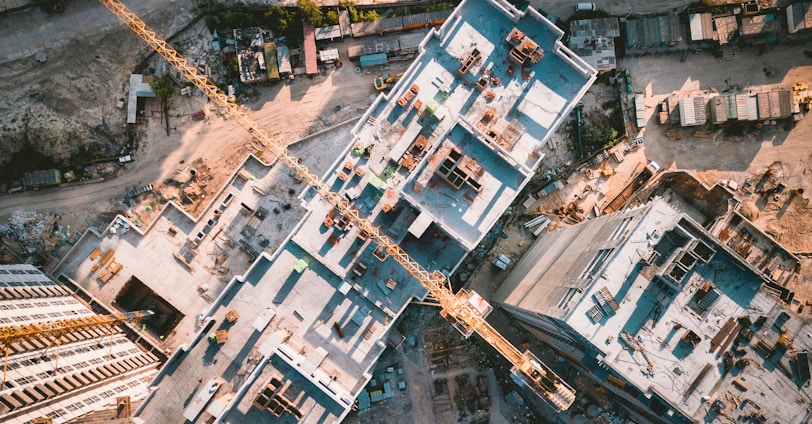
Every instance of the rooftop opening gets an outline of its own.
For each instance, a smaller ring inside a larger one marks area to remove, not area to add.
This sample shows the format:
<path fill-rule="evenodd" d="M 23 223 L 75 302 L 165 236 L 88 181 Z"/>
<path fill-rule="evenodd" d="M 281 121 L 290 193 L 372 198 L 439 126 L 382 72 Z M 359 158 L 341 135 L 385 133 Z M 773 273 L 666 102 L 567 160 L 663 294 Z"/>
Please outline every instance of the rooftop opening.
<path fill-rule="evenodd" d="M 715 252 L 713 249 L 704 242 L 700 240 L 693 240 L 689 246 L 689 250 L 704 262 L 709 262 Z"/>
<path fill-rule="evenodd" d="M 159 336 L 164 336 L 169 334 L 180 322 L 185 316 L 167 301 L 162 298 L 142 282 L 136 276 L 131 276 L 127 282 L 119 292 L 114 301 L 122 311 L 130 311 L 148 309 L 153 311 L 154 315 L 143 320 L 142 323 L 148 330 Z"/>

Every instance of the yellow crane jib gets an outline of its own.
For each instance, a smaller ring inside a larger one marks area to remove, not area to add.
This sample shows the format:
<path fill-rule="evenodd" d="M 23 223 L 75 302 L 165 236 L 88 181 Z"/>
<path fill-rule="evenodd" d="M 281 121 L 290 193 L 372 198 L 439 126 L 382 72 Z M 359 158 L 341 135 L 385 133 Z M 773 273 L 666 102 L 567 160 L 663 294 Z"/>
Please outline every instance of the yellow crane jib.
<path fill-rule="evenodd" d="M 484 320 L 490 307 L 484 307 L 484 299 L 477 303 L 471 301 L 471 293 L 463 291 L 457 294 L 452 291 L 445 275 L 438 271 L 430 272 L 421 266 L 377 227 L 360 214 L 345 197 L 335 192 L 316 174 L 310 171 L 299 158 L 289 153 L 285 145 L 272 138 L 269 132 L 243 112 L 210 82 L 192 66 L 173 48 L 125 5 L 117 0 L 98 0 L 106 7 L 171 65 L 199 89 L 226 114 L 253 136 L 254 140 L 291 170 L 320 196 L 356 225 L 359 231 L 365 231 L 381 250 L 397 262 L 429 291 L 429 296 L 439 304 L 442 316 L 451 321 L 452 325 L 467 337 L 475 332 L 513 364 L 514 377 L 529 387 L 559 412 L 568 409 L 574 401 L 575 391 L 528 351 L 523 354 Z"/>
<path fill-rule="evenodd" d="M 0 327 L 0 345 L 4 350 L 3 383 L 5 383 L 10 346 L 16 343 L 31 340 L 50 340 L 44 351 L 46 353 L 55 343 L 57 346 L 57 357 L 54 365 L 56 370 L 58 361 L 59 345 L 63 336 L 70 333 L 90 329 L 115 326 L 124 322 L 138 320 L 155 314 L 151 309 L 105 315 L 96 315 L 85 317 L 68 319 L 49 322 L 35 323 L 17 326 L 8 326 Z"/>
<path fill-rule="evenodd" d="M 144 310 L 140 311 L 120 313 L 108 315 L 99 315 L 40 323 L 35 323 L 17 326 L 0 327 L 0 345 L 8 346 L 14 343 L 28 340 L 55 337 L 57 338 L 65 334 L 75 331 L 79 331 L 87 329 L 115 325 L 128 321 L 141 319 L 155 314 L 150 310 Z"/>

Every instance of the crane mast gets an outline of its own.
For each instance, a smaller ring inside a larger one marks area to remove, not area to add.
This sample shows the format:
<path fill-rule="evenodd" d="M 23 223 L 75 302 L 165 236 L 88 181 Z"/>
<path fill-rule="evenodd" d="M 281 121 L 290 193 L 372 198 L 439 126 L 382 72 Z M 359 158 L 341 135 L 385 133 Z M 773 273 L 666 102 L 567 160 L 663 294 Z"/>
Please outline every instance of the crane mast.
<path fill-rule="evenodd" d="M 489 324 L 481 310 L 470 299 L 471 293 L 463 290 L 455 294 L 449 286 L 446 276 L 438 271 L 428 272 L 377 227 L 359 213 L 345 197 L 333 191 L 320 177 L 309 170 L 300 159 L 290 153 L 286 146 L 274 140 L 268 131 L 242 111 L 192 66 L 173 48 L 125 5 L 117 0 L 98 0 L 109 10 L 168 62 L 179 71 L 226 114 L 252 135 L 254 139 L 290 169 L 319 195 L 355 224 L 361 231 L 365 231 L 372 240 L 426 288 L 430 296 L 441 306 L 441 315 L 466 337 L 476 332 L 514 366 L 512 373 L 559 412 L 568 409 L 575 399 L 575 391 L 529 351 L 522 353 Z"/>

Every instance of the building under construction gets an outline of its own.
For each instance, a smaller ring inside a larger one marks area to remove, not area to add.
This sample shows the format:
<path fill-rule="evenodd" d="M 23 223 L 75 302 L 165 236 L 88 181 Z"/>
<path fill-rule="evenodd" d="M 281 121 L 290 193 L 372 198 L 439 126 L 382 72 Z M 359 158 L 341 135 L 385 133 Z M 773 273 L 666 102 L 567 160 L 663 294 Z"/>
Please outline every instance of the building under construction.
<path fill-rule="evenodd" d="M 133 415 L 147 423 L 183 416 L 188 422 L 340 422 L 352 409 L 356 398 L 370 381 L 375 364 L 387 346 L 401 343 L 390 337 L 396 320 L 413 299 L 425 300 L 429 294 L 443 306 L 442 312 L 465 337 L 478 332 L 514 365 L 514 375 L 557 410 L 567 409 L 575 399 L 575 391 L 530 353 L 518 351 L 483 320 L 492 309 L 477 293 L 452 294 L 446 279 L 487 233 L 542 163 L 539 151 L 594 81 L 597 72 L 560 42 L 564 33 L 532 9 L 522 12 L 499 0 L 466 0 L 421 43 L 417 59 L 389 94 L 380 96 L 348 137 L 347 148 L 320 180 L 304 171 L 290 174 L 305 179 L 315 190 L 306 190 L 298 196 L 303 215 L 292 233 L 269 245 L 275 226 L 269 214 L 293 213 L 298 206 L 282 205 L 272 178 L 278 172 L 248 159 L 195 222 L 168 209 L 143 230 L 120 219 L 102 235 L 101 249 L 112 249 L 126 268 L 100 291 L 104 297 L 136 278 L 168 305 L 188 305 L 177 309 L 195 322 L 194 333 L 174 354 L 150 386 L 151 396 Z M 99 243 L 96 235 L 87 235 L 57 269 L 82 286 L 95 286 L 89 243 Z M 278 154 L 283 163 L 295 171 L 301 160 Z M 190 331 L 185 319 L 169 333 Z M 228 271 L 247 255 L 251 265 Z M 210 94 L 227 109 L 227 101 Z M 225 275 L 235 276 L 221 285 Z M 119 304 L 128 297 L 115 297 Z"/>
<path fill-rule="evenodd" d="M 50 279 L 32 265 L 0 265 L 0 321 L 3 327 L 2 335 L 3 355 L 8 355 L 3 361 L 3 384 L 0 390 L 0 421 L 4 423 L 32 423 L 36 419 L 49 417 L 56 423 L 65 422 L 95 411 L 115 408 L 118 398 L 128 397 L 134 403 L 147 397 L 149 383 L 155 376 L 160 365 L 159 357 L 134 342 L 114 325 L 86 325 L 80 329 L 64 331 L 58 337 L 46 331 L 37 332 L 37 324 L 68 320 L 80 320 L 86 324 L 99 317 L 67 287 Z M 126 319 L 101 319 L 96 322 L 122 321 Z M 14 333 L 27 333 L 25 337 L 16 337 Z"/>
<path fill-rule="evenodd" d="M 756 266 L 730 242 L 721 242 L 711 231 L 732 231 L 726 220 L 719 220 L 709 231 L 686 213 L 678 211 L 659 197 L 644 205 L 553 232 L 538 239 L 492 298 L 513 315 L 520 325 L 590 372 L 595 379 L 617 395 L 641 420 L 676 423 L 741 421 L 795 423 L 807 422 L 810 417 L 806 403 L 810 397 L 808 350 L 812 349 L 811 328 L 808 319 L 790 310 L 764 269 Z M 780 263 L 778 254 L 765 253 L 771 258 Z"/>

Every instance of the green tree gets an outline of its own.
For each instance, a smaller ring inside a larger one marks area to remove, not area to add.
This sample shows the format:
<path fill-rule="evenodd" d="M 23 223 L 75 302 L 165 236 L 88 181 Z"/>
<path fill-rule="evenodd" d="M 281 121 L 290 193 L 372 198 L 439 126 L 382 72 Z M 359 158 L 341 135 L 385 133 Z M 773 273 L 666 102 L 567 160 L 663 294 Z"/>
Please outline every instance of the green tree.
<path fill-rule="evenodd" d="M 204 17 L 204 21 L 207 27 L 210 31 L 214 31 L 216 29 L 220 27 L 220 18 L 215 15 L 207 15 Z"/>
<path fill-rule="evenodd" d="M 227 10 L 223 16 L 223 21 L 225 25 L 231 28 L 235 27 L 238 22 L 238 15 L 230 10 Z"/>
<path fill-rule="evenodd" d="M 427 12 L 431 12 L 444 10 L 454 8 L 454 4 L 450 2 L 444 2 L 430 6 L 426 9 Z"/>
<path fill-rule="evenodd" d="M 166 99 L 172 95 L 174 91 L 174 82 L 168 74 L 164 74 L 159 77 L 155 78 L 150 85 L 155 94 L 162 99 Z"/>
<path fill-rule="evenodd" d="M 360 21 L 359 13 L 355 7 L 354 6 L 350 6 L 347 8 L 350 19 L 352 23 L 355 23 Z"/>
<path fill-rule="evenodd" d="M 265 17 L 269 19 L 271 24 L 271 27 L 275 29 L 275 31 L 284 32 L 288 29 L 291 18 L 291 14 L 288 10 L 283 7 L 279 6 L 271 6 L 267 12 L 265 13 Z"/>
<path fill-rule="evenodd" d="M 607 146 L 615 140 L 618 134 L 616 130 L 609 125 L 604 123 L 598 123 L 594 124 L 584 124 L 581 129 L 582 141 L 585 152 L 592 152 Z"/>
<path fill-rule="evenodd" d="M 324 18 L 322 12 L 317 3 L 313 0 L 298 0 L 297 4 L 302 14 L 303 18 L 311 24 L 316 27 L 320 27 L 322 24 Z"/>
<path fill-rule="evenodd" d="M 361 16 L 360 17 L 362 21 L 374 21 L 380 19 L 380 16 L 376 10 L 368 10 L 365 12 L 361 12 Z"/>
<path fill-rule="evenodd" d="M 339 22 L 339 16 L 337 11 L 333 10 L 330 10 L 325 13 L 324 18 L 324 25 L 337 25 Z"/>

